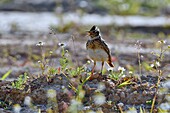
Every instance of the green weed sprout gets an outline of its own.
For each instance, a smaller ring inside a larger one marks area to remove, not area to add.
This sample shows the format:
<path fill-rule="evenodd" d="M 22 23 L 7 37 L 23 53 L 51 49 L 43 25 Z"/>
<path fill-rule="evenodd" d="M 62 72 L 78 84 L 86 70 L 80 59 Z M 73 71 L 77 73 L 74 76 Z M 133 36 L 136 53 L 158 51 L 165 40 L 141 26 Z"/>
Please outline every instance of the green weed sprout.
<path fill-rule="evenodd" d="M 4 80 L 11 74 L 12 70 L 10 70 L 6 72 L 0 79 L 0 80 Z"/>
<path fill-rule="evenodd" d="M 47 66 L 47 62 L 48 63 L 45 59 L 45 54 L 43 50 L 43 47 L 45 43 L 40 41 L 40 42 L 37 43 L 36 46 L 40 47 L 41 53 L 41 60 L 38 61 L 40 68 L 42 71 L 42 75 L 44 75 L 45 70 Z"/>
<path fill-rule="evenodd" d="M 122 77 L 123 77 L 127 76 L 125 74 L 125 70 L 127 70 L 123 67 L 119 66 L 118 69 L 117 73 L 116 71 L 115 73 L 112 68 L 110 68 L 107 70 L 111 73 L 109 73 L 109 77 L 114 80 L 118 80 Z"/>
<path fill-rule="evenodd" d="M 12 82 L 12 87 L 18 89 L 22 89 L 26 86 L 23 84 L 25 84 L 28 78 L 28 77 L 27 73 L 22 74 L 24 75 L 20 75 L 16 81 Z"/>
<path fill-rule="evenodd" d="M 156 70 L 158 74 L 158 78 L 156 86 L 156 91 L 154 97 L 152 101 L 151 109 L 150 112 L 152 113 L 153 111 L 156 100 L 158 93 L 159 89 L 160 81 L 162 74 L 162 72 L 161 65 L 164 58 L 165 52 L 169 50 L 170 48 L 169 44 L 166 48 L 164 46 L 166 42 L 165 40 L 160 40 L 162 41 L 158 41 L 158 42 L 160 46 L 159 45 L 160 49 L 160 51 L 161 52 L 157 53 L 152 52 L 153 55 L 156 56 L 157 59 L 155 60 L 151 66 L 151 67 L 155 67 L 155 71 Z"/>

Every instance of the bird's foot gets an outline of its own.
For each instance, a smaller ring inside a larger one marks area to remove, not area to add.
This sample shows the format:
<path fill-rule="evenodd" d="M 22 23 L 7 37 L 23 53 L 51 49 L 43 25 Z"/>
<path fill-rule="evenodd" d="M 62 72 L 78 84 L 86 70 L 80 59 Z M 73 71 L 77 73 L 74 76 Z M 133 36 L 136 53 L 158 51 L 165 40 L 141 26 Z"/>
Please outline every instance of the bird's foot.
<path fill-rule="evenodd" d="M 98 78 L 99 76 L 99 74 L 97 73 L 91 73 L 89 80 L 93 80 Z"/>

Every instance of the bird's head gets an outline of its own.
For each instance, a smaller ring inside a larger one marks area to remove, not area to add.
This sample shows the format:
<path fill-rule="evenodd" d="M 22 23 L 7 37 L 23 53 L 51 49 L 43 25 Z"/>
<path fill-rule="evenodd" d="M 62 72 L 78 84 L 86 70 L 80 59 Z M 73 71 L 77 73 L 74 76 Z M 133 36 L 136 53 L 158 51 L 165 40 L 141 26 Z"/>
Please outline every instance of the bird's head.
<path fill-rule="evenodd" d="M 89 37 L 90 36 L 92 38 L 98 37 L 100 35 L 100 31 L 98 27 L 94 25 L 90 30 L 91 31 L 87 31 Z"/>

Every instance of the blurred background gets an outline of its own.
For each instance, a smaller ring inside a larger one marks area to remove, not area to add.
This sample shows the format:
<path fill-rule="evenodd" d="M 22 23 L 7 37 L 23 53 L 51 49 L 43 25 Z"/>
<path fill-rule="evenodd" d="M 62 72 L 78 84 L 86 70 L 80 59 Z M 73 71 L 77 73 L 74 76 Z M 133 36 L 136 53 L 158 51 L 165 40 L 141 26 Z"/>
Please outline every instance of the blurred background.
<path fill-rule="evenodd" d="M 39 67 L 37 61 L 41 60 L 41 49 L 35 45 L 40 41 L 44 42 L 43 51 L 53 64 L 54 67 L 59 66 L 58 59 L 60 56 L 60 48 L 59 46 L 62 42 L 70 52 L 76 65 L 81 65 L 87 62 L 88 58 L 85 47 L 85 44 L 87 40 L 85 31 L 90 29 L 92 25 L 96 25 L 100 27 L 103 37 L 108 43 L 114 57 L 115 64 L 123 66 L 131 70 L 135 70 L 135 65 L 138 65 L 137 61 L 138 59 L 134 57 L 137 51 L 135 46 L 136 42 L 140 40 L 142 49 L 140 51 L 144 62 L 145 61 L 151 61 L 155 59 L 149 52 L 157 51 L 157 41 L 164 39 L 168 45 L 169 44 L 170 34 L 169 36 L 170 30 L 170 0 L 96 0 L 0 0 L 0 69 L 0 77 L 10 70 L 12 71 L 10 77 L 15 77 L 25 72 L 28 72 L 32 74 L 38 74 Z M 170 61 L 169 57 L 165 57 L 165 66 Z M 49 56 L 49 51 L 53 52 L 53 54 Z M 165 67 L 168 73 L 169 69 L 170 68 Z M 150 65 L 149 63 L 144 65 Z"/>

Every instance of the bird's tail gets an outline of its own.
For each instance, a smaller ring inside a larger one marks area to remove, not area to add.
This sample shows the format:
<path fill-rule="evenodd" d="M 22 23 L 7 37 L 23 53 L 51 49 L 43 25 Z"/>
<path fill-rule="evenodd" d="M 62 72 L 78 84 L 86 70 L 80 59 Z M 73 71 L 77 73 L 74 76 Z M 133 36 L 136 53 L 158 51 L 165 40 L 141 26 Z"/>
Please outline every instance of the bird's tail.
<path fill-rule="evenodd" d="M 110 67 L 114 67 L 114 65 L 112 63 L 111 57 L 110 57 L 107 62 Z"/>

